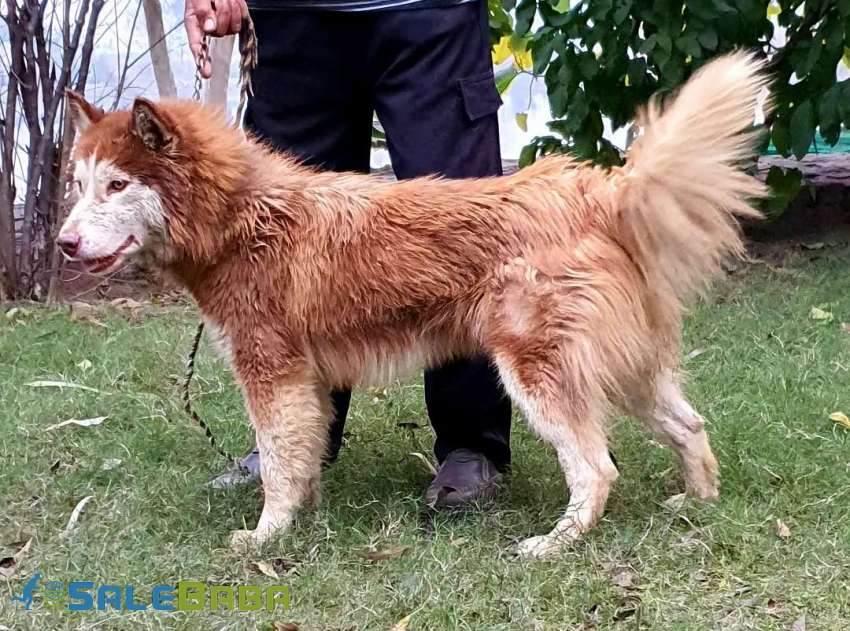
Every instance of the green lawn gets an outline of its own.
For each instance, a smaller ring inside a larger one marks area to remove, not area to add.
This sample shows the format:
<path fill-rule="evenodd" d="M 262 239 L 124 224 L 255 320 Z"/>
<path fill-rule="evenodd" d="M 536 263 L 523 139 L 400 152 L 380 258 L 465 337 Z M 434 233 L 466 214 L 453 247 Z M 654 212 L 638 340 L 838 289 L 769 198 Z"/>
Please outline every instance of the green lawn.
<path fill-rule="evenodd" d="M 495 504 L 455 515 L 429 515 L 420 496 L 430 476 L 415 452 L 431 456 L 432 435 L 425 416 L 420 382 L 358 393 L 351 411 L 349 440 L 338 462 L 326 473 L 322 508 L 299 519 L 295 528 L 259 554 L 244 559 L 228 549 L 228 531 L 255 524 L 262 503 L 258 488 L 211 492 L 203 484 L 224 465 L 179 409 L 177 380 L 196 320 L 191 309 L 174 307 L 136 318 L 109 309 L 93 316 L 102 323 L 70 318 L 65 310 L 31 309 L 0 318 L 0 557 L 16 551 L 15 541 L 33 540 L 8 582 L 0 580 L 0 629 L 270 629 L 273 621 L 296 622 L 301 629 L 388 629 L 410 613 L 409 630 L 478 629 L 789 629 L 805 615 L 806 629 L 847 629 L 850 616 L 850 431 L 827 418 L 836 410 L 850 414 L 850 335 L 840 324 L 850 321 L 850 250 L 841 246 L 793 256 L 782 268 L 755 263 L 734 273 L 688 319 L 685 350 L 691 400 L 706 418 L 722 474 L 721 500 L 709 507 L 688 503 L 677 513 L 663 501 L 683 488 L 671 453 L 650 440 L 634 422 L 620 419 L 612 428 L 612 448 L 622 473 L 600 527 L 554 562 L 517 561 L 509 554 L 513 542 L 549 530 L 565 504 L 565 485 L 552 451 L 515 423 L 513 475 Z M 291 588 L 292 609 L 275 613 L 54 612 L 38 592 L 31 612 L 10 599 L 36 570 L 46 579 L 134 585 L 139 600 L 156 584 L 192 579 L 211 583 L 271 585 L 277 582 L 258 571 L 256 561 L 267 561 Z M 199 369 L 199 407 L 229 449 L 244 450 L 252 438 L 229 374 L 205 344 Z M 44 429 L 65 419 L 109 416 L 99 426 Z M 99 390 L 36 388 L 28 381 L 67 380 Z M 92 495 L 72 533 L 62 536 L 75 505 Z M 408 545 L 405 553 L 375 562 L 362 555 Z M 833 315 L 832 321 L 811 318 L 814 305 Z M 780 537 L 777 519 L 791 531 Z"/>

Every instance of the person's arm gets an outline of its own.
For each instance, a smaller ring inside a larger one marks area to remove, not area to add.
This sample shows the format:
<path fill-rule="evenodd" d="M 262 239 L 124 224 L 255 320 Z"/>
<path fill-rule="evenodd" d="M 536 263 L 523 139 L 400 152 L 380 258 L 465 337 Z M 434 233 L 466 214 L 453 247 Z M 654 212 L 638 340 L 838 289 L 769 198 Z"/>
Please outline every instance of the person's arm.
<path fill-rule="evenodd" d="M 219 37 L 235 34 L 239 32 L 243 21 L 248 18 L 248 8 L 245 0 L 185 0 L 184 23 L 193 57 L 197 60 L 201 52 L 202 42 L 204 35 Z M 212 67 L 208 57 L 201 71 L 203 78 L 209 78 L 212 74 Z"/>

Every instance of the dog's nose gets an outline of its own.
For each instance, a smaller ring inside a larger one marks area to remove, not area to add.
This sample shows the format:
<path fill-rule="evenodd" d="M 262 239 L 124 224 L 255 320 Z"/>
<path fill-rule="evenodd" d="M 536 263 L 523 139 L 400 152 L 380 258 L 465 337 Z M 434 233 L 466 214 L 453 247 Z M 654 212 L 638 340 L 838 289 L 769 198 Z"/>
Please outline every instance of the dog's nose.
<path fill-rule="evenodd" d="M 61 234 L 57 239 L 57 244 L 64 254 L 73 258 L 79 250 L 81 241 L 80 235 L 76 233 L 69 233 L 65 234 Z"/>

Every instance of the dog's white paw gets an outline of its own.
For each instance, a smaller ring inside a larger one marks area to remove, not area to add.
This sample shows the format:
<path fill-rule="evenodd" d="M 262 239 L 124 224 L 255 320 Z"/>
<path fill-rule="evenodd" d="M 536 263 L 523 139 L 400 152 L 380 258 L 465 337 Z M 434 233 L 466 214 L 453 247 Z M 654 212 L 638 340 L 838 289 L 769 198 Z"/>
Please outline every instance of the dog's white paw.
<path fill-rule="evenodd" d="M 569 540 L 559 536 L 545 535 L 540 535 L 525 539 L 519 543 L 516 549 L 516 553 L 518 557 L 526 559 L 540 559 L 551 558 L 561 551 L 565 543 Z"/>
<path fill-rule="evenodd" d="M 230 537 L 230 546 L 235 552 L 244 553 L 258 548 L 263 544 L 263 539 L 257 535 L 256 531 L 243 529 L 232 531 Z"/>

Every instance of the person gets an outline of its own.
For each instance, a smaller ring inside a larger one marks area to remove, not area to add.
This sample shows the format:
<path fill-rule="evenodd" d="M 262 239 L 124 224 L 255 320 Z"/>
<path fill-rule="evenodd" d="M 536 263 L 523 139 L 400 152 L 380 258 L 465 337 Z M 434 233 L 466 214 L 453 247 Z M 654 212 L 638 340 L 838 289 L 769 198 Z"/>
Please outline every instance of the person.
<path fill-rule="evenodd" d="M 501 101 L 496 89 L 491 60 L 486 0 L 250 0 L 185 0 L 185 25 L 192 52 L 198 59 L 204 35 L 224 36 L 237 33 L 250 10 L 258 38 L 259 60 L 252 76 L 254 93 L 247 104 L 244 124 L 252 133 L 309 164 L 336 171 L 369 172 L 374 111 L 383 125 L 394 174 L 401 179 L 433 174 L 456 178 L 502 175 L 497 114 Z M 452 507 L 493 496 L 510 462 L 509 438 L 511 407 L 488 357 L 460 359 L 424 372 L 426 407 L 436 435 L 434 451 L 441 468 L 425 493 L 429 506 Z M 331 393 L 335 415 L 331 425 L 327 462 L 333 462 L 340 449 L 352 391 L 340 390 Z M 253 479 L 259 476 L 259 456 L 256 450 L 240 461 Z M 216 486 L 229 486 L 236 478 L 233 471 L 213 481 Z M 215 70 L 206 62 L 201 74 L 208 78 Z"/>

